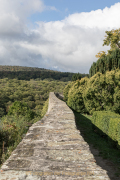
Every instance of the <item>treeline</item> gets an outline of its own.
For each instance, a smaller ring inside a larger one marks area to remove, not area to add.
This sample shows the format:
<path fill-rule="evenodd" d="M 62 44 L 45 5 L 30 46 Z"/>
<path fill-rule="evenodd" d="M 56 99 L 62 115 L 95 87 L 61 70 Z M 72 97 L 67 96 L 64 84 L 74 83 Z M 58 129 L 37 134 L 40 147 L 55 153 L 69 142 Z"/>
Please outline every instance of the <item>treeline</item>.
<path fill-rule="evenodd" d="M 105 51 L 101 51 L 95 56 L 98 58 L 97 62 L 93 62 L 93 63 L 89 71 L 89 77 L 91 77 L 98 72 L 102 73 L 103 74 L 107 72 L 105 71 L 110 71 L 116 69 L 116 68 L 120 69 L 120 29 L 115 29 L 117 30 L 106 31 L 106 35 L 104 40 L 102 41 L 104 41 L 103 46 L 106 45 L 110 45 L 110 51 L 109 49 L 107 54 Z"/>
<path fill-rule="evenodd" d="M 42 68 L 32 67 L 18 66 L 14 66 L 4 65 L 0 65 L 0 71 L 53 71 L 51 70 Z"/>
<path fill-rule="evenodd" d="M 118 69 L 112 71 L 108 71 L 104 74 L 103 74 L 99 72 L 90 78 L 85 77 L 80 80 L 75 81 L 71 82 L 65 87 L 64 92 L 64 98 L 68 105 L 69 106 L 73 109 L 78 112 L 83 113 L 93 114 L 94 111 L 109 111 L 114 112 L 120 114 L 120 70 Z"/>
<path fill-rule="evenodd" d="M 116 48 L 115 50 L 111 51 L 111 53 L 100 57 L 97 61 L 98 62 L 93 62 L 93 63 L 89 71 L 89 77 L 91 77 L 98 72 L 102 73 L 103 75 L 106 71 L 110 71 L 115 69 L 118 68 L 120 69 L 120 49 Z"/>
<path fill-rule="evenodd" d="M 42 81 L 33 80 L 29 80 L 31 81 L 13 79 L 3 78 L 5 79 L 0 79 L 0 101 L 1 99 L 0 108 L 0 117 L 1 117 L 6 114 L 7 114 L 9 108 L 12 104 L 13 102 L 18 101 L 25 103 L 27 103 L 28 106 L 36 112 L 37 112 L 38 109 L 40 111 L 44 103 L 48 98 L 49 96 L 49 92 L 53 91 L 62 93 L 63 90 L 67 82 L 57 81 L 53 80 L 55 81 L 41 80 Z"/>
<path fill-rule="evenodd" d="M 61 72 L 49 70 L 41 68 L 24 67 L 18 66 L 0 66 L 0 77 L 1 79 L 4 78 L 14 79 L 15 78 L 19 80 L 24 80 L 37 79 L 39 80 L 48 79 L 64 81 L 70 81 L 74 73 L 65 72 Z"/>
<path fill-rule="evenodd" d="M 47 109 L 47 105 L 48 101 L 47 100 L 49 96 L 49 92 L 56 92 L 63 93 L 63 90 L 65 86 L 66 86 L 68 82 L 64 82 L 56 80 L 52 81 L 44 80 L 32 80 L 28 81 L 24 80 L 13 79 L 3 78 L 5 79 L 0 79 L 0 164 L 4 162 L 10 155 L 11 153 L 15 148 L 24 136 L 30 126 L 34 123 L 41 119 L 44 115 Z"/>
<path fill-rule="evenodd" d="M 6 78 L 10 79 L 14 79 L 15 78 L 19 80 L 28 80 L 33 79 L 42 80 L 47 79 L 52 80 L 56 80 L 65 81 L 63 82 L 71 81 L 72 78 L 75 73 L 66 72 L 62 72 L 56 71 L 40 68 L 25 67 L 19 66 L 1 66 L 0 64 L 0 79 Z M 89 74 L 79 74 L 83 77 L 87 76 Z"/>

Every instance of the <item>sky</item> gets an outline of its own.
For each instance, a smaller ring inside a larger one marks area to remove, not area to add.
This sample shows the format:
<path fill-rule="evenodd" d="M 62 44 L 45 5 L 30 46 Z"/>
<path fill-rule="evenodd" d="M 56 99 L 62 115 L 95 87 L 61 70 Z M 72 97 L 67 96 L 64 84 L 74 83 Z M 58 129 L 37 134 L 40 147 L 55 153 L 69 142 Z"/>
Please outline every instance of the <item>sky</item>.
<path fill-rule="evenodd" d="M 96 54 L 101 51 L 107 51 L 111 48 L 108 46 L 102 46 L 105 34 L 105 31 L 109 31 L 113 29 L 117 29 L 120 28 L 120 1 L 114 0 L 104 0 L 99 1 L 93 0 L 37 0 L 0 0 L 0 65 L 8 65 L 21 66 L 36 67 L 60 71 L 64 72 L 68 72 L 83 73 L 88 74 L 92 63 L 97 61 Z"/>

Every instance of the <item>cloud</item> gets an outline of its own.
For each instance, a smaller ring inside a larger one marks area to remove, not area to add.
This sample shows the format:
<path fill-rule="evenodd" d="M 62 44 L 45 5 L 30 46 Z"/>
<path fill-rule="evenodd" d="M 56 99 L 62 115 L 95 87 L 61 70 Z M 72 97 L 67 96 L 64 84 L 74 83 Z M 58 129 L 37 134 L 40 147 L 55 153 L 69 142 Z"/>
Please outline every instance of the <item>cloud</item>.
<path fill-rule="evenodd" d="M 9 1 L 7 0 L 0 0 L 0 13 L 3 14 L 10 13 L 8 14 L 14 13 L 17 17 L 18 15 L 20 19 L 21 18 L 27 15 L 27 16 L 32 13 L 37 12 L 42 12 L 44 10 L 45 6 L 41 0 L 16 0 L 18 1 L 14 0 Z"/>
<path fill-rule="evenodd" d="M 54 6 L 49 6 L 45 9 L 47 10 L 58 11 Z"/>
<path fill-rule="evenodd" d="M 75 26 L 81 26 L 87 28 L 100 28 L 98 29 L 107 28 L 111 28 L 115 27 L 119 28 L 120 23 L 118 23 L 118 19 L 120 18 L 120 3 L 116 3 L 116 4 L 110 7 L 111 8 L 105 7 L 103 10 L 99 9 L 95 11 L 88 12 L 76 13 L 72 15 L 70 15 L 65 19 L 65 23 L 66 22 Z"/>
<path fill-rule="evenodd" d="M 10 0 L 12 1 L 4 0 L 0 0 L 0 34 L 3 35 L 8 36 L 12 34 L 17 34 L 19 37 L 19 33 L 20 34 L 27 31 L 27 17 L 28 17 L 33 13 L 37 12 L 41 12 L 43 11 L 45 7 L 42 1 L 38 0 Z"/>
<path fill-rule="evenodd" d="M 88 73 L 91 65 L 96 60 L 95 55 L 100 51 L 109 49 L 109 47 L 104 47 L 102 46 L 105 33 L 106 30 L 116 29 L 120 27 L 120 3 L 117 3 L 109 8 L 106 7 L 102 10 L 99 9 L 95 11 L 78 13 L 72 14 L 67 17 L 61 21 L 41 22 L 37 22 L 37 27 L 33 29 L 27 28 L 27 17 L 33 13 L 39 11 L 41 12 L 46 9 L 46 8 L 42 1 L 38 0 L 18 0 L 16 3 L 16 0 L 11 0 L 11 3 L 9 3 L 5 0 L 2 4 L 2 0 L 0 0 L 1 5 L 0 8 L 0 63 L 2 64 L 31 66 L 48 68 L 52 69 L 56 68 L 57 70 L 84 73 Z M 53 11 L 57 9 L 52 8 Z"/>

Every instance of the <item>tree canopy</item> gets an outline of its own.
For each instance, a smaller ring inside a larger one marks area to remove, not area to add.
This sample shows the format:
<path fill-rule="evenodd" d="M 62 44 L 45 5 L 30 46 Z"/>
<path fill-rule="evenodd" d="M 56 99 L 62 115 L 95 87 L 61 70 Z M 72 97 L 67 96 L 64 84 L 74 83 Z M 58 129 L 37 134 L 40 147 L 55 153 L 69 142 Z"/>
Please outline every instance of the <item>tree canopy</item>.
<path fill-rule="evenodd" d="M 72 76 L 72 81 L 80 80 L 82 77 L 83 76 L 79 73 L 77 73 Z"/>
<path fill-rule="evenodd" d="M 107 45 L 110 45 L 111 49 L 119 48 L 120 50 L 120 28 L 115 30 L 114 29 L 110 31 L 105 31 L 106 35 L 105 34 L 105 39 L 102 41 L 104 41 L 103 46 L 105 45 L 109 46 Z"/>
<path fill-rule="evenodd" d="M 110 51 L 109 49 L 107 54 L 105 51 L 101 51 L 95 56 L 99 59 L 95 62 L 93 62 L 92 66 L 90 68 L 89 73 L 89 77 L 91 77 L 98 72 L 102 73 L 103 74 L 107 72 L 105 71 L 110 71 L 116 69 L 116 68 L 120 69 L 120 28 L 115 30 L 114 29 L 110 31 L 105 31 L 106 35 L 105 34 L 105 39 L 103 41 L 103 46 L 106 45 L 110 45 Z"/>

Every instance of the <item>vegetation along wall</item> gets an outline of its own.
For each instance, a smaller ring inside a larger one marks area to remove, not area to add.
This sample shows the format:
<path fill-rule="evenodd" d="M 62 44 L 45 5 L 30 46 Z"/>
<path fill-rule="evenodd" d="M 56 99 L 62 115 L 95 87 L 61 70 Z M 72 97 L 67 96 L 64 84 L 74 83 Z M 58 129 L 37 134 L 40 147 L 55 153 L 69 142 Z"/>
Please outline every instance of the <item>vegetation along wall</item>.
<path fill-rule="evenodd" d="M 117 142 L 118 148 L 120 147 L 120 29 L 116 30 L 106 31 L 106 34 L 103 45 L 110 45 L 110 49 L 107 53 L 103 51 L 99 52 L 96 56 L 98 58 L 97 62 L 93 62 L 93 63 L 89 71 L 89 79 L 88 77 L 73 79 L 75 81 L 73 81 L 68 84 L 67 85 L 64 90 L 64 99 L 67 103 L 69 107 L 70 107 L 74 110 L 81 113 L 87 113 L 91 115 L 92 115 L 92 119 L 93 127 L 98 128 L 97 130 L 99 133 L 103 133 L 109 136 L 106 137 L 108 137 L 114 141 Z"/>
<path fill-rule="evenodd" d="M 113 141 L 116 141 L 120 148 L 120 70 L 118 69 L 117 69 L 112 71 L 108 71 L 104 74 L 103 74 L 99 72 L 97 73 L 93 76 L 91 78 L 85 77 L 80 80 L 75 81 L 70 83 L 65 87 L 64 92 L 64 99 L 69 107 L 70 107 L 74 110 L 81 113 L 87 113 L 91 115 L 92 115 L 92 123 L 97 127 L 104 133 L 110 137 Z"/>

